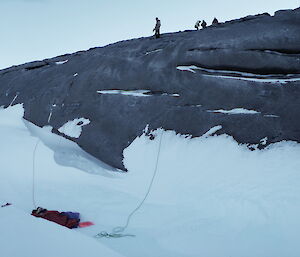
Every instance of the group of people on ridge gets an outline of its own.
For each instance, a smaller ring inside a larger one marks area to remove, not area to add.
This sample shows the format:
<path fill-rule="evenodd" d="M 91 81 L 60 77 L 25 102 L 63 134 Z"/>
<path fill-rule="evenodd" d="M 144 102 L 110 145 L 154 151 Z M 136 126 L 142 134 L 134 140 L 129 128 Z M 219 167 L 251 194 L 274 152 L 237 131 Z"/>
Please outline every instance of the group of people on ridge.
<path fill-rule="evenodd" d="M 207 26 L 207 24 L 204 19 L 202 22 L 202 24 L 200 20 L 198 20 L 195 25 L 194 28 L 195 26 L 196 30 L 199 30 L 200 24 L 204 30 Z M 218 18 L 214 18 L 212 22 L 212 25 L 215 25 L 219 23 L 220 22 L 216 19 Z"/>
<path fill-rule="evenodd" d="M 160 38 L 160 33 L 161 21 L 156 16 L 156 24 L 153 30 L 154 33 L 155 31 L 155 36 L 156 38 Z M 205 20 L 202 20 L 202 24 L 200 20 L 198 20 L 195 25 L 196 30 L 199 30 L 200 24 L 204 30 L 207 26 L 207 22 L 206 24 Z M 215 25 L 219 23 L 220 22 L 216 19 L 218 18 L 214 18 L 212 22 L 212 25 Z"/>

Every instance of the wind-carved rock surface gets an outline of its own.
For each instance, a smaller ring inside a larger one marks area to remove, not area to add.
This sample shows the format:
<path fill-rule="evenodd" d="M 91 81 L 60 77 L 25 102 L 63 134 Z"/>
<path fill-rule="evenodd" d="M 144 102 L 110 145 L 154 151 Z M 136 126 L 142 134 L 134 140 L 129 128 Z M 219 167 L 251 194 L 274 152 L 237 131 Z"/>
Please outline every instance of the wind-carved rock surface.
<path fill-rule="evenodd" d="M 138 136 L 142 134 L 145 127 L 149 124 L 149 131 L 162 127 L 166 130 L 174 130 L 179 133 L 201 136 L 215 126 L 219 126 L 215 133 L 231 135 L 237 142 L 260 148 L 282 140 L 291 140 L 300 142 L 300 9 L 280 11 L 273 16 L 266 14 L 251 16 L 210 27 L 200 31 L 191 31 L 163 34 L 161 39 L 143 38 L 120 42 L 106 46 L 13 67 L 0 71 L 0 105 L 6 106 L 24 102 L 25 118 L 39 126 L 51 125 L 59 133 L 68 130 L 65 136 L 71 139 L 92 155 L 114 167 L 126 170 L 122 162 L 124 149 Z M 73 137 L 72 124 L 79 127 Z"/>

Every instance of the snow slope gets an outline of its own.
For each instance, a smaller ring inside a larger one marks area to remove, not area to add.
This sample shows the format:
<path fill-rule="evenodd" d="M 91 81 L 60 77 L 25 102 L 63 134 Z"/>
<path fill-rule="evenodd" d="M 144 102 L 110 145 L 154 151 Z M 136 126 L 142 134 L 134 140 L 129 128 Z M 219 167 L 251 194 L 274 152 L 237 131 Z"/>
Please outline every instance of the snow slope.
<path fill-rule="evenodd" d="M 99 255 L 117 257 L 123 256 L 79 233 L 74 232 L 68 229 L 42 219 L 37 219 L 30 215 L 14 207 L 10 206 L 9 207 L 1 208 L 0 215 L 0 220 L 1 232 L 0 234 L 1 256 L 6 257 L 24 257 L 43 256 L 48 257 L 59 256 L 68 257 L 66 256 L 79 257 L 86 256 L 95 257 Z"/>
<path fill-rule="evenodd" d="M 42 250 L 44 256 L 116 256 L 141 257 L 167 256 L 246 257 L 295 257 L 300 255 L 300 249 L 298 241 L 300 234 L 300 158 L 300 146 L 293 142 L 282 142 L 274 144 L 261 151 L 249 151 L 246 146 L 237 144 L 230 136 L 215 136 L 207 132 L 205 137 L 193 138 L 183 135 L 177 135 L 171 131 L 158 130 L 153 132 L 156 136 L 153 141 L 144 135 L 136 139 L 124 152 L 124 163 L 129 172 L 125 173 L 108 171 L 105 167 L 79 152 L 60 137 L 52 134 L 48 128 L 29 128 L 22 119 L 23 111 L 21 104 L 0 110 L 0 158 L 2 166 L 0 173 L 0 203 L 12 202 L 13 206 L 0 208 L 1 226 L 0 237 L 0 249 L 8 256 L 39 256 Z M 96 225 L 88 228 L 69 230 L 52 223 L 29 216 L 33 206 L 33 180 L 35 201 L 44 208 L 65 211 L 79 211 L 82 215 L 82 220 L 92 220 Z M 160 132 L 162 134 L 162 147 L 160 152 L 157 175 L 145 204 L 133 217 L 126 232 L 136 236 L 117 239 L 94 239 L 95 235 L 103 230 L 111 231 L 114 227 L 124 225 L 128 214 L 134 209 L 145 195 L 153 173 L 157 156 Z M 72 157 L 67 166 L 60 164 L 57 143 L 64 149 L 63 157 L 68 160 L 68 151 Z M 35 173 L 33 177 L 33 151 L 39 139 L 36 154 Z M 76 167 L 94 167 L 94 172 L 84 172 Z M 21 235 L 23 240 L 16 240 Z"/>

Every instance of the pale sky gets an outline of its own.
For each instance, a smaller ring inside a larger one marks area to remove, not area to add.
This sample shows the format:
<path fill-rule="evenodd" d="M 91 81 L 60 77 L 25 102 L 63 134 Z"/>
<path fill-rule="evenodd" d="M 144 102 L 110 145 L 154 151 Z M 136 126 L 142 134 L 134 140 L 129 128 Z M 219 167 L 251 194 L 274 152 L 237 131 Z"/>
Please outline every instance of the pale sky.
<path fill-rule="evenodd" d="M 36 60 L 39 60 L 98 46 L 102 46 L 122 40 L 152 35 L 152 30 L 155 24 L 155 17 L 160 17 L 162 25 L 161 29 L 162 33 L 183 30 L 192 29 L 197 19 L 205 19 L 209 25 L 215 15 L 221 22 L 250 15 L 267 12 L 273 15 L 275 10 L 284 9 L 293 9 L 300 6 L 300 0 L 196 0 L 94 0 L 0 0 L 0 19 L 1 23 L 0 46 L 0 69 L 14 65 Z"/>

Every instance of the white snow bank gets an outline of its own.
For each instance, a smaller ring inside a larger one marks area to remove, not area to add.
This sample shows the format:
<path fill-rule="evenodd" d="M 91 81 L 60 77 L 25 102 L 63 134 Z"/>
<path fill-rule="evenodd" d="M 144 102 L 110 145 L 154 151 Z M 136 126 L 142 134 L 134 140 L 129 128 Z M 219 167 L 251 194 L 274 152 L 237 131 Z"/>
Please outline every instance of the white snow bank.
<path fill-rule="evenodd" d="M 236 109 L 228 110 L 221 110 L 223 109 L 217 110 L 208 110 L 208 112 L 219 113 L 230 114 L 228 115 L 235 114 L 257 114 L 261 113 L 254 110 L 250 110 L 242 108 L 234 108 Z"/>
<path fill-rule="evenodd" d="M 79 138 L 82 132 L 82 127 L 89 124 L 90 122 L 90 120 L 85 118 L 76 118 L 75 120 L 69 121 L 59 128 L 58 131 L 70 137 L 77 138 Z"/>
<path fill-rule="evenodd" d="M 109 257 L 121 257 L 121 255 L 112 250 L 111 250 L 93 239 L 85 236 L 75 230 L 71 230 L 48 221 L 36 218 L 27 213 L 19 210 L 13 206 L 9 206 L 4 208 L 0 208 L 0 225 L 1 229 L 0 236 L 0 248 L 1 256 L 6 257 L 36 257 L 40 256 L 47 257 L 85 257 L 83 256 L 96 257 L 102 256 Z"/>
<path fill-rule="evenodd" d="M 217 70 L 204 68 L 193 65 L 189 65 L 191 66 L 177 66 L 177 69 L 181 71 L 188 71 L 194 73 L 198 70 L 204 72 L 208 72 L 201 75 L 206 76 L 218 78 L 233 79 L 258 82 L 268 83 L 266 82 L 273 83 L 279 83 L 284 84 L 288 82 L 293 82 L 300 81 L 300 78 L 295 76 L 294 74 L 289 74 L 285 76 L 287 77 L 281 78 L 283 77 L 278 78 L 274 75 L 261 75 L 243 72 L 234 71 L 222 70 Z"/>
<path fill-rule="evenodd" d="M 60 61 L 56 62 L 57 65 L 61 65 L 67 63 L 69 61 L 67 60 L 63 60 L 65 61 Z"/>

